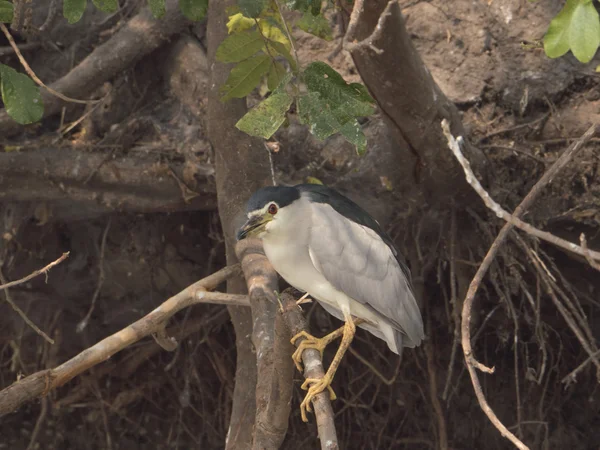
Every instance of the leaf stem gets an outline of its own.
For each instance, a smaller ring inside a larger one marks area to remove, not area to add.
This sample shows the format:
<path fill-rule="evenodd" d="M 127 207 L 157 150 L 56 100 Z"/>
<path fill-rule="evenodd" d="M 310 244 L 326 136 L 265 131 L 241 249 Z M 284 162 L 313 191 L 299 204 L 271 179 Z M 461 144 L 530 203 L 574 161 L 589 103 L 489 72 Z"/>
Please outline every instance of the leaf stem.
<path fill-rule="evenodd" d="M 294 40 L 290 32 L 287 22 L 282 13 L 280 4 L 278 0 L 274 0 L 274 2 L 277 7 L 278 13 L 281 19 L 288 38 L 294 54 L 294 58 L 296 62 L 296 68 L 297 68 L 296 72 L 297 76 L 300 72 L 300 64 L 295 44 L 294 45 Z"/>

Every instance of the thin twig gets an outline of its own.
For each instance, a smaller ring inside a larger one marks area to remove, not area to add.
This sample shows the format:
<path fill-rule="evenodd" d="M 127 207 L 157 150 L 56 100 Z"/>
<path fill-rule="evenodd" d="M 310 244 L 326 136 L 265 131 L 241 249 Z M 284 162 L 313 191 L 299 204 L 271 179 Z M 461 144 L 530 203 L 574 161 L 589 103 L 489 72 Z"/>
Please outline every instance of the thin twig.
<path fill-rule="evenodd" d="M 87 313 L 83 319 L 77 324 L 76 329 L 76 333 L 80 333 L 85 329 L 89 322 L 89 320 L 95 308 L 96 302 L 100 292 L 105 279 L 104 266 L 104 259 L 107 235 L 110 228 L 111 222 L 111 218 L 109 218 L 106 226 L 103 233 L 101 243 L 98 267 L 99 267 L 99 272 L 97 284 L 96 288 L 92 297 L 91 303 Z"/>
<path fill-rule="evenodd" d="M 69 256 L 69 252 L 65 252 L 61 257 L 42 268 L 21 279 L 11 282 L 7 282 L 0 268 L 0 272 L 0 290 L 6 290 L 5 296 L 7 301 L 15 311 L 26 323 L 30 327 L 38 334 L 51 344 L 54 344 L 54 340 L 47 335 L 47 334 L 34 324 L 12 299 L 8 290 L 7 289 L 24 283 L 44 273 L 45 274 L 53 267 L 59 264 Z"/>
<path fill-rule="evenodd" d="M 276 5 L 285 30 L 289 41 L 293 51 L 295 60 L 296 62 L 297 69 L 300 70 L 300 64 L 299 59 L 294 41 L 287 24 L 287 22 L 284 17 L 278 0 L 274 0 L 275 5 Z"/>
<path fill-rule="evenodd" d="M 575 381 L 578 373 L 582 371 L 589 363 L 594 361 L 594 358 L 600 358 L 600 349 L 594 353 L 594 354 L 590 356 L 577 367 L 562 379 L 561 382 L 567 385 L 567 386 L 571 383 Z"/>
<path fill-rule="evenodd" d="M 596 270 L 600 271 L 600 263 L 599 263 L 593 259 L 587 246 L 587 241 L 584 233 L 583 232 L 580 236 L 580 243 L 582 250 L 583 248 L 584 255 L 590 266 Z"/>
<path fill-rule="evenodd" d="M 451 297 L 450 301 L 452 308 L 452 317 L 454 322 L 453 333 L 453 340 L 450 361 L 448 367 L 447 375 L 445 385 L 442 396 L 443 400 L 447 400 L 448 395 L 451 384 L 455 360 L 460 337 L 460 316 L 458 312 L 459 309 L 456 283 L 456 212 L 453 207 L 451 219 L 450 242 L 450 283 Z"/>
<path fill-rule="evenodd" d="M 67 253 L 63 253 L 61 257 L 42 268 L 33 272 L 29 275 L 21 279 L 10 282 L 4 282 L 0 286 L 0 290 L 2 290 L 16 286 L 24 283 L 42 274 L 46 274 L 51 268 L 59 264 L 65 260 L 69 256 L 70 252 L 65 252 Z"/>
<path fill-rule="evenodd" d="M 592 348 L 593 344 L 587 340 L 572 314 L 560 301 L 556 294 L 557 286 L 550 272 L 543 264 L 541 260 L 529 246 L 524 241 L 520 236 L 515 235 L 516 240 L 525 252 L 538 272 L 546 291 L 561 314 L 579 341 L 583 348 L 588 354 L 590 359 L 596 364 L 598 376 L 600 380 L 600 361 L 596 355 L 598 349 Z"/>
<path fill-rule="evenodd" d="M 26 323 L 30 327 L 38 334 L 51 344 L 54 344 L 54 340 L 32 322 L 23 310 L 21 310 L 17 304 L 13 300 L 8 289 L 5 289 L 5 295 L 6 301 L 10 304 L 13 309 Z M 6 283 L 6 280 L 0 268 L 0 282 Z"/>
<path fill-rule="evenodd" d="M 476 396 L 482 409 L 496 428 L 518 448 L 522 450 L 529 448 L 504 426 L 489 405 L 484 395 L 475 369 L 478 365 L 473 353 L 470 326 L 473 302 L 478 289 L 486 273 L 509 232 L 513 227 L 513 223 L 507 222 L 503 227 L 492 244 L 469 286 L 463 305 L 461 320 L 461 341 L 468 371 L 470 375 Z M 515 218 L 519 217 L 529 208 L 545 187 L 598 130 L 598 124 L 593 124 L 582 137 L 571 145 L 542 176 L 515 210 L 513 214 Z M 450 145 L 450 135 L 447 122 L 443 119 L 442 126 L 448 132 Z"/>
<path fill-rule="evenodd" d="M 0 23 L 0 28 L 9 42 L 24 69 L 27 73 L 39 86 L 44 88 L 53 95 L 66 102 L 82 104 L 90 104 L 98 102 L 102 100 L 79 100 L 68 97 L 44 84 L 37 76 L 31 68 L 21 53 L 11 34 L 7 28 L 3 23 Z"/>
<path fill-rule="evenodd" d="M 600 260 L 600 252 L 587 249 L 585 250 L 580 246 L 547 232 L 541 230 L 519 219 L 516 215 L 512 215 L 501 207 L 498 203 L 494 201 L 488 192 L 483 188 L 470 167 L 469 161 L 465 158 L 460 149 L 460 144 L 462 141 L 462 137 L 454 138 L 450 133 L 449 124 L 445 119 L 442 123 L 443 131 L 447 138 L 449 147 L 463 168 L 467 182 L 471 185 L 484 202 L 486 206 L 500 218 L 531 235 L 546 241 L 564 249 L 582 256 Z M 597 125 L 595 125 L 586 132 L 590 137 L 595 134 Z"/>
<path fill-rule="evenodd" d="M 198 291 L 212 290 L 231 277 L 237 276 L 241 273 L 240 265 L 236 264 L 222 269 L 193 284 L 164 302 L 151 312 L 132 324 L 97 343 L 54 369 L 45 370 L 35 373 L 17 381 L 0 392 L 0 417 L 14 411 L 23 404 L 36 398 L 45 395 L 52 390 L 66 383 L 83 372 L 108 359 L 118 352 L 145 337 L 155 332 L 178 311 L 195 304 L 209 303 L 198 295 Z M 248 299 L 245 295 L 243 299 L 232 299 L 231 305 L 249 306 Z"/>

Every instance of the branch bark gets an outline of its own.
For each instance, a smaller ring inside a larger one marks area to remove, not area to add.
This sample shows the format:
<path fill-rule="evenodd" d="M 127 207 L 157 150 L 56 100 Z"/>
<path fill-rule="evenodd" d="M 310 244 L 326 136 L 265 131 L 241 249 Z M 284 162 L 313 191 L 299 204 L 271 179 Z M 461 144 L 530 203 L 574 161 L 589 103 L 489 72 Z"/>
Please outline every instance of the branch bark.
<path fill-rule="evenodd" d="M 35 151 L 0 153 L 0 202 L 30 202 L 35 206 L 45 202 L 53 219 L 74 220 L 86 219 L 112 212 L 131 212 L 142 213 L 190 210 L 214 210 L 216 206 L 215 189 L 208 177 L 215 171 L 212 166 L 205 166 L 206 179 L 197 181 L 197 185 L 186 187 L 198 195 L 189 199 L 176 179 L 183 179 L 184 164 L 180 162 L 167 163 L 150 154 L 121 155 L 110 157 L 105 153 L 68 149 L 47 148 Z"/>
<path fill-rule="evenodd" d="M 275 294 L 278 289 L 278 276 L 267 259 L 260 241 L 255 239 L 247 239 L 237 243 L 236 252 L 242 266 L 248 288 L 253 320 L 252 341 L 256 350 L 257 369 L 259 374 L 256 389 L 256 419 L 253 449 L 258 450 L 279 448 L 283 442 L 288 428 L 293 383 L 294 365 L 291 358 L 293 347 L 290 342 L 291 337 L 278 312 L 278 300 Z"/>
<path fill-rule="evenodd" d="M 448 152 L 442 151 L 445 147 L 445 139 L 439 123 L 444 117 L 450 122 L 454 135 L 465 135 L 457 109 L 447 98 L 436 84 L 413 45 L 405 26 L 399 3 L 395 0 L 356 0 L 343 44 L 351 55 L 362 79 L 377 102 L 398 145 L 412 154 L 412 164 L 399 165 L 395 187 L 404 192 L 418 191 L 410 196 L 418 196 L 430 202 L 445 203 L 450 197 L 455 200 L 461 196 L 471 196 L 472 192 L 461 173 L 460 167 Z M 468 155 L 477 170 L 482 168 L 485 160 L 479 150 L 469 147 Z"/>
<path fill-rule="evenodd" d="M 37 372 L 18 381 L 0 391 L 0 417 L 14 411 L 25 403 L 39 397 L 47 395 L 49 391 L 61 386 L 83 372 L 108 359 L 116 353 L 145 337 L 164 329 L 166 322 L 176 313 L 182 309 L 194 304 L 207 303 L 206 297 L 201 294 L 208 290 L 214 289 L 224 281 L 241 273 L 240 265 L 228 266 L 188 287 L 166 301 L 144 317 L 120 331 L 102 340 L 56 368 Z M 249 305 L 247 297 L 243 296 L 237 296 L 229 299 L 236 304 L 245 306 Z"/>
<path fill-rule="evenodd" d="M 224 103 L 220 101 L 219 88 L 227 78 L 231 66 L 216 61 L 215 57 L 216 49 L 227 36 L 226 24 L 227 20 L 226 8 L 237 3 L 233 0 L 211 2 L 208 13 L 207 39 L 210 70 L 207 117 L 207 130 L 209 140 L 215 153 L 218 207 L 225 239 L 228 264 L 233 264 L 237 259 L 235 253 L 235 231 L 244 209 L 246 201 L 255 190 L 270 183 L 270 173 L 268 157 L 261 141 L 245 134 L 235 128 L 235 124 L 247 111 L 245 99 L 237 99 Z M 229 309 L 236 334 L 237 362 L 235 387 L 230 425 L 226 441 L 226 448 L 240 450 L 252 448 L 256 410 L 256 400 L 255 393 L 257 373 L 255 350 L 250 339 L 253 325 L 251 311 L 243 308 L 230 307 Z M 246 291 L 245 281 L 241 277 L 231 280 L 228 284 L 228 292 L 241 293 Z"/>
<path fill-rule="evenodd" d="M 312 403 L 317 423 L 319 437 L 322 450 L 337 450 L 339 447 L 334 419 L 334 414 L 329 396 L 329 392 L 327 390 L 315 396 Z M 290 294 L 285 292 L 281 294 L 282 314 L 291 336 L 295 336 L 302 331 L 308 331 L 308 326 L 301 309 L 296 303 L 296 299 Z M 303 351 L 302 356 L 305 378 L 322 378 L 325 374 L 319 351 L 315 349 L 308 348 Z M 296 341 L 296 346 L 300 345 L 304 338 L 301 338 Z"/>
<path fill-rule="evenodd" d="M 165 15 L 159 19 L 154 18 L 148 8 L 144 8 L 141 12 L 132 18 L 126 25 L 103 44 L 95 48 L 86 58 L 63 77 L 48 86 L 54 90 L 72 98 L 83 98 L 143 57 L 157 48 L 172 36 L 180 31 L 191 22 L 182 15 L 176 0 L 168 0 Z M 42 97 L 44 104 L 44 118 L 60 112 L 65 103 L 42 88 Z M 0 113 L 0 135 L 7 137 L 17 133 L 23 128 L 9 117 L 4 109 Z"/>

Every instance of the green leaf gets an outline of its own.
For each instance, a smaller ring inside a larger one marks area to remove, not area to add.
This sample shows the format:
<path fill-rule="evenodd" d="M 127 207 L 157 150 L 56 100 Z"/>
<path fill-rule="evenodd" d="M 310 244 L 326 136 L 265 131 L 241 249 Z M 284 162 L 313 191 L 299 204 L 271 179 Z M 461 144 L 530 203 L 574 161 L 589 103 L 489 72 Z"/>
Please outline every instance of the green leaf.
<path fill-rule="evenodd" d="M 285 113 L 289 110 L 293 99 L 290 95 L 284 92 L 280 92 L 272 95 L 256 106 L 240 119 L 235 125 L 238 129 L 251 135 L 268 139 L 276 132 L 286 119 Z"/>
<path fill-rule="evenodd" d="M 238 13 L 230 16 L 227 25 L 229 35 L 230 34 L 238 32 L 244 31 L 251 28 L 256 24 L 254 19 L 244 17 L 244 14 Z"/>
<path fill-rule="evenodd" d="M 227 37 L 218 47 L 215 55 L 217 60 L 226 63 L 239 62 L 252 56 L 264 47 L 264 42 L 259 30 L 255 29 L 253 30 L 237 33 Z"/>
<path fill-rule="evenodd" d="M 321 0 L 284 0 L 284 4 L 290 9 L 305 12 L 309 12 L 313 15 L 318 15 L 321 10 Z"/>
<path fill-rule="evenodd" d="M 164 0 L 148 0 L 149 6 L 152 13 L 155 18 L 159 18 L 163 17 L 166 11 L 166 1 Z"/>
<path fill-rule="evenodd" d="M 267 0 L 238 0 L 238 5 L 240 9 L 244 16 L 252 18 L 258 18 L 266 6 L 267 4 Z"/>
<path fill-rule="evenodd" d="M 5 23 L 11 23 L 13 19 L 14 9 L 14 8 L 13 4 L 9 2 L 4 0 L 0 0 L 0 22 Z"/>
<path fill-rule="evenodd" d="M 261 19 L 259 22 L 259 26 L 262 33 L 264 37 L 271 41 L 280 43 L 289 51 L 291 48 L 291 44 L 289 40 L 285 34 L 273 20 Z"/>
<path fill-rule="evenodd" d="M 7 114 L 20 124 L 27 124 L 39 121 L 43 116 L 44 109 L 39 87 L 27 76 L 18 72 L 10 67 L 0 63 L 0 90 Z"/>
<path fill-rule="evenodd" d="M 179 0 L 179 5 L 180 9 L 184 16 L 193 21 L 202 21 L 206 16 L 207 11 L 208 7 L 208 0 Z"/>
<path fill-rule="evenodd" d="M 273 41 L 269 41 L 267 45 L 268 45 L 269 49 L 284 57 L 288 62 L 292 68 L 293 71 L 297 71 L 297 65 L 295 60 L 292 56 L 288 48 L 287 48 L 282 44 L 278 42 Z"/>
<path fill-rule="evenodd" d="M 118 4 L 118 0 L 92 0 L 93 3 L 97 8 L 98 9 L 103 12 L 110 13 L 117 11 L 117 10 L 119 6 Z"/>
<path fill-rule="evenodd" d="M 310 132 L 320 139 L 324 139 L 339 131 L 347 140 L 355 146 L 359 154 L 363 154 L 366 150 L 366 138 L 356 118 L 371 115 L 374 110 L 373 105 L 374 101 L 368 93 L 367 89 L 359 83 L 347 84 L 341 75 L 326 64 L 321 62 L 315 62 L 308 66 L 304 73 L 304 79 L 308 93 L 298 98 L 298 112 L 301 121 L 309 125 Z"/>
<path fill-rule="evenodd" d="M 356 119 L 347 123 L 340 129 L 340 133 L 346 138 L 346 140 L 355 145 L 358 154 L 363 155 L 366 151 L 367 142 L 366 137 L 363 132 L 361 126 Z"/>
<path fill-rule="evenodd" d="M 544 49 L 547 56 L 551 58 L 556 58 L 562 56 L 570 49 L 578 60 L 583 63 L 589 62 L 595 54 L 600 43 L 600 18 L 591 0 L 567 0 L 566 5 L 551 22 L 544 38 Z"/>
<path fill-rule="evenodd" d="M 327 104 L 329 108 L 336 117 L 343 125 L 353 117 L 370 116 L 374 111 L 373 100 L 368 94 L 367 90 L 362 85 L 355 83 L 348 85 L 340 74 L 324 62 L 314 62 L 308 66 L 304 73 L 304 80 L 309 91 L 319 93 L 321 97 Z"/>
<path fill-rule="evenodd" d="M 285 67 L 279 62 L 275 62 L 272 64 L 268 74 L 267 81 L 268 90 L 273 91 L 279 86 L 281 82 L 285 77 L 287 72 Z"/>
<path fill-rule="evenodd" d="M 247 95 L 260 83 L 261 79 L 268 71 L 271 65 L 271 58 L 267 55 L 261 54 L 252 57 L 241 62 L 232 69 L 227 80 L 220 90 L 224 95 L 221 100 L 225 101 L 234 98 L 241 98 Z"/>
<path fill-rule="evenodd" d="M 302 30 L 313 35 L 321 38 L 327 41 L 333 40 L 332 31 L 328 21 L 321 15 L 314 16 L 309 13 L 304 13 L 301 19 L 297 22 L 297 26 Z"/>
<path fill-rule="evenodd" d="M 600 19 L 597 10 L 592 2 L 577 5 L 572 16 L 569 37 L 569 41 L 571 50 L 576 58 L 583 63 L 587 63 L 591 61 L 595 54 L 600 44 Z"/>
<path fill-rule="evenodd" d="M 311 133 L 321 140 L 325 139 L 339 131 L 342 126 L 332 113 L 328 104 L 322 100 L 320 94 L 315 92 L 313 92 L 300 96 L 298 100 L 298 111 L 301 122 L 308 125 Z"/>
<path fill-rule="evenodd" d="M 63 5 L 63 15 L 67 20 L 69 24 L 73 24 L 79 21 L 83 15 L 85 11 L 87 4 L 87 0 L 64 0 Z"/>

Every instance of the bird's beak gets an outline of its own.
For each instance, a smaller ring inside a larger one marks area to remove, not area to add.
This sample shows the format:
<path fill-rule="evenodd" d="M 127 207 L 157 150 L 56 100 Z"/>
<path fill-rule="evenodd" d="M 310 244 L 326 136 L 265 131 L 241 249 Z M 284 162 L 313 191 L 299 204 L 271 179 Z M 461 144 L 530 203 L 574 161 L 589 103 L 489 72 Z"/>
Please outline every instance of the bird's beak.
<path fill-rule="evenodd" d="M 248 237 L 254 236 L 263 231 L 267 223 L 273 219 L 267 215 L 264 216 L 258 215 L 250 218 L 239 230 L 237 234 L 237 240 L 239 241 L 244 239 Z"/>

